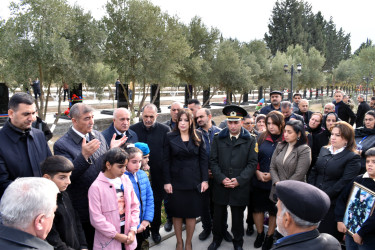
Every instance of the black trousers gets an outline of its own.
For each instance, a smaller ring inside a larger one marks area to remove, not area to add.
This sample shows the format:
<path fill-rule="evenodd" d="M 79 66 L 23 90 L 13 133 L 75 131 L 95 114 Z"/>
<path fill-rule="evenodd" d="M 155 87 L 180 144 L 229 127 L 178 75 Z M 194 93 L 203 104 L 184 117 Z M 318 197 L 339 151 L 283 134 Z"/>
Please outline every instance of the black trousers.
<path fill-rule="evenodd" d="M 212 230 L 212 223 L 214 211 L 214 204 L 212 199 L 213 197 L 211 188 L 208 188 L 207 192 L 202 193 L 202 214 L 201 216 L 202 226 L 204 230 Z M 226 209 L 225 211 L 225 220 L 223 220 L 223 225 L 225 229 L 226 231 L 228 227 L 227 223 L 227 220 L 228 214 Z M 211 178 L 209 181 L 209 185 L 210 187 L 214 184 L 211 183 Z"/>
<path fill-rule="evenodd" d="M 152 222 L 151 223 L 151 230 L 150 230 L 153 234 L 158 233 L 161 225 L 161 214 L 162 202 L 164 199 L 164 205 L 168 220 L 173 218 L 169 216 L 168 203 L 166 199 L 167 195 L 163 188 L 162 189 L 153 187 L 154 203 L 154 218 Z"/>
<path fill-rule="evenodd" d="M 247 208 L 248 208 L 247 215 L 246 224 L 247 222 L 248 226 L 252 227 L 254 225 L 253 214 L 253 206 L 252 191 L 250 191 L 249 194 L 249 202 Z"/>
<path fill-rule="evenodd" d="M 95 232 L 95 228 L 89 223 L 91 222 L 82 222 L 82 227 L 85 234 L 86 239 L 88 247 L 89 250 L 93 249 L 94 238 Z"/>
<path fill-rule="evenodd" d="M 232 215 L 232 227 L 231 231 L 233 235 L 233 244 L 236 246 L 243 246 L 244 227 L 243 223 L 244 213 L 246 206 L 230 206 Z M 224 234 L 226 230 L 225 226 L 223 226 L 226 222 L 227 205 L 221 205 L 214 203 L 214 209 L 213 232 L 213 236 L 214 236 L 213 240 L 219 243 L 221 243 Z"/>

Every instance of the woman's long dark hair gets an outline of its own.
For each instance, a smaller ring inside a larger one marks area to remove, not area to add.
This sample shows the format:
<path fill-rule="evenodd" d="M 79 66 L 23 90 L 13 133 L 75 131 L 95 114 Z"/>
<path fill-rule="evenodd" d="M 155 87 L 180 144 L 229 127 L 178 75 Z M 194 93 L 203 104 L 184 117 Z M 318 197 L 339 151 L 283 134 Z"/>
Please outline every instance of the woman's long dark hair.
<path fill-rule="evenodd" d="M 307 139 L 306 134 L 303 123 L 301 121 L 297 120 L 291 120 L 287 122 L 285 126 L 287 126 L 287 125 L 291 126 L 295 133 L 298 135 L 299 132 L 301 134 L 294 147 L 295 148 L 296 148 L 301 145 L 306 144 L 307 144 Z"/>
<path fill-rule="evenodd" d="M 271 119 L 274 125 L 275 124 L 279 129 L 281 134 L 283 133 L 285 125 L 284 116 L 281 112 L 277 111 L 272 111 L 266 115 L 265 124 L 266 122 L 266 131 L 261 134 L 258 141 L 258 144 L 262 144 L 267 137 L 267 136 L 271 136 L 271 134 L 268 129 L 267 124 L 269 119 Z"/>
<path fill-rule="evenodd" d="M 189 131 L 188 131 L 190 138 L 192 138 L 193 141 L 196 146 L 200 146 L 201 142 L 201 140 L 197 133 L 196 129 L 195 128 L 195 121 L 192 112 L 188 109 L 182 109 L 178 112 L 176 126 L 175 125 L 174 130 L 180 132 L 178 126 L 181 116 L 185 114 L 187 116 L 189 124 L 190 122 L 191 124 L 189 127 Z"/>

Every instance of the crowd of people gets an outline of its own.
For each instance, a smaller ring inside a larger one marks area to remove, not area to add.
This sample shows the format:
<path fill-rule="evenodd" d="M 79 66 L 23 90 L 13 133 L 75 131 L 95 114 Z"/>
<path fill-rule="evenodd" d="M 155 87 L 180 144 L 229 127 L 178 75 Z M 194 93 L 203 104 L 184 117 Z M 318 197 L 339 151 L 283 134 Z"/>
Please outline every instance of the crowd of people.
<path fill-rule="evenodd" d="M 197 217 L 201 217 L 203 231 L 198 236 L 203 242 L 213 233 L 213 240 L 207 249 L 214 250 L 220 247 L 222 240 L 232 242 L 234 249 L 243 249 L 244 235 L 256 234 L 253 248 L 272 249 L 341 249 L 340 242 L 350 249 L 372 249 L 375 237 L 375 218 L 372 214 L 355 233 L 349 230 L 343 221 L 347 201 L 355 181 L 375 192 L 375 111 L 364 100 L 362 95 L 358 95 L 359 107 L 356 115 L 344 100 L 345 92 L 336 91 L 333 102 L 325 105 L 323 113 L 310 111 L 308 101 L 296 92 L 292 102 L 282 101 L 283 92 L 273 91 L 270 95 L 271 104 L 252 115 L 239 106 L 228 105 L 222 111 L 226 118 L 218 127 L 213 120 L 211 110 L 201 107 L 199 100 L 190 100 L 186 109 L 179 101 L 170 105 L 170 119 L 164 123 L 157 122 L 157 106 L 148 103 L 142 108 L 142 120 L 130 126 L 132 114 L 125 108 L 114 109 L 112 124 L 102 133 L 94 129 L 94 109 L 85 103 L 74 104 L 70 110 L 71 126 L 65 134 L 53 144 L 53 156 L 43 132 L 31 125 L 36 119 L 36 108 L 33 97 L 26 93 L 16 93 L 9 100 L 9 118 L 0 132 L 0 210 L 2 222 L 0 226 L 0 249 L 27 247 L 41 249 L 148 249 L 150 236 L 157 245 L 161 242 L 160 228 L 163 203 L 167 217 L 164 228 L 167 232 L 174 228 L 177 250 L 191 250 Z M 228 206 L 231 211 L 231 234 L 228 230 Z M 182 235 L 183 223 L 186 225 L 186 239 Z M 243 221 L 247 206 L 246 231 Z"/>

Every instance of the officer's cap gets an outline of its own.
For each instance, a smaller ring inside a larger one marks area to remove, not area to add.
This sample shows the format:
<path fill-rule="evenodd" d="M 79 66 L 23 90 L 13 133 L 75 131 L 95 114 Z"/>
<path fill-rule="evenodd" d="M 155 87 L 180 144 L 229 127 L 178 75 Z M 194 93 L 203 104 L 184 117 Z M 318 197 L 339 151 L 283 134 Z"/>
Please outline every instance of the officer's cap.
<path fill-rule="evenodd" d="M 226 116 L 228 121 L 237 121 L 241 120 L 245 116 L 248 114 L 246 110 L 238 106 L 233 105 L 229 105 L 224 108 L 222 112 Z"/>
<path fill-rule="evenodd" d="M 295 215 L 304 220 L 312 223 L 316 223 L 322 220 L 328 211 L 330 204 L 330 199 L 327 194 L 314 186 L 303 182 L 292 180 L 287 180 L 276 183 L 276 194 L 279 200 L 284 204 L 287 209 Z"/>

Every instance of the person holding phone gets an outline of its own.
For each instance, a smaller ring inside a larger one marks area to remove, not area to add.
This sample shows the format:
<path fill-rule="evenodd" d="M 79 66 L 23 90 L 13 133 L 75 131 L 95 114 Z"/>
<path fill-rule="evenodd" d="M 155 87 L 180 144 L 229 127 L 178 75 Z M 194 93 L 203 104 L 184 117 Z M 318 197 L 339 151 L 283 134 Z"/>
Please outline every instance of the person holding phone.
<path fill-rule="evenodd" d="M 192 250 L 192 236 L 193 236 L 197 217 L 201 216 L 202 200 L 202 193 L 206 191 L 208 187 L 208 157 L 206 153 L 205 144 L 200 131 L 195 129 L 195 124 L 193 115 L 191 111 L 187 109 L 183 109 L 178 112 L 177 119 L 177 123 L 173 131 L 168 133 L 164 142 L 163 172 L 164 176 L 164 189 L 169 196 L 168 201 L 171 215 L 173 218 L 173 223 L 177 242 L 176 249 L 180 250 L 184 249 L 188 250 Z M 186 221 L 186 243 L 185 248 L 182 236 L 182 227 L 183 217 Z"/>

